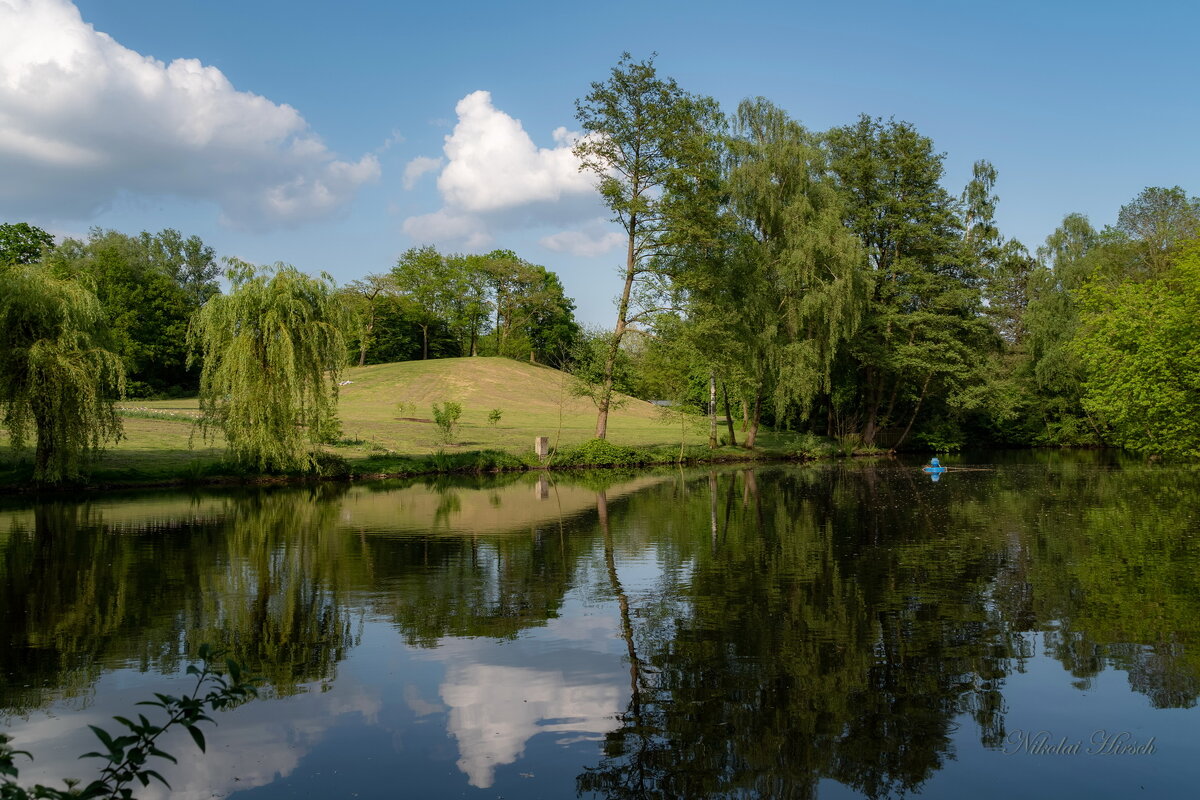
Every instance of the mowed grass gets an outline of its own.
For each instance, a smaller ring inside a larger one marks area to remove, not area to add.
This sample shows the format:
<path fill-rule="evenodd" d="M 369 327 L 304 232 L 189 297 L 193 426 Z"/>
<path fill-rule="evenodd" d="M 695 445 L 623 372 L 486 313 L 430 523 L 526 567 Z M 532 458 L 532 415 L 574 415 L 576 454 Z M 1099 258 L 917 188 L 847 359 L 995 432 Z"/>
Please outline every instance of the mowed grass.
<path fill-rule="evenodd" d="M 571 376 L 551 368 L 497 357 L 477 357 L 404 362 L 347 369 L 338 399 L 343 439 L 329 449 L 353 461 L 381 455 L 421 456 L 443 451 L 448 453 L 493 449 L 531 457 L 536 436 L 550 436 L 551 447 L 566 448 L 594 438 L 597 411 L 591 400 L 571 395 Z M 93 482 L 212 476 L 230 471 L 220 463 L 225 444 L 220 440 L 205 442 L 193 427 L 200 414 L 197 398 L 157 401 L 132 400 L 121 403 L 126 438 L 107 450 L 91 471 Z M 673 413 L 636 398 L 621 396 L 619 405 L 609 415 L 607 439 L 614 444 L 651 448 L 707 445 L 707 419 Z M 463 412 L 452 442 L 444 442 L 433 419 L 432 405 L 451 401 L 462 405 Z M 14 464 L 10 450 L 0 453 L 0 481 L 10 481 L 28 469 L 28 452 L 23 466 Z M 759 443 L 765 447 L 779 446 L 782 439 L 764 431 Z M 500 411 L 500 420 L 492 425 L 487 419 L 494 408 Z M 0 431 L 0 445 L 8 444 Z"/>
<path fill-rule="evenodd" d="M 535 436 L 546 436 L 563 448 L 594 438 L 597 412 L 591 400 L 571 395 L 571 376 L 554 369 L 503 358 L 476 357 L 407 362 L 355 368 L 347 371 L 339 405 L 345 439 L 363 443 L 350 447 L 384 449 L 406 454 L 424 454 L 451 448 L 462 450 L 499 449 L 515 453 L 532 452 Z M 621 396 L 619 407 L 609 413 L 608 438 L 614 443 L 633 446 L 649 446 L 680 442 L 680 424 L 660 408 L 638 399 Z M 459 403 L 464 411 L 452 444 L 444 443 L 433 417 L 433 404 Z M 683 435 L 688 443 L 698 443 L 702 440 L 694 425 L 685 425 Z M 500 421 L 493 425 L 487 419 L 492 409 L 500 410 Z"/>

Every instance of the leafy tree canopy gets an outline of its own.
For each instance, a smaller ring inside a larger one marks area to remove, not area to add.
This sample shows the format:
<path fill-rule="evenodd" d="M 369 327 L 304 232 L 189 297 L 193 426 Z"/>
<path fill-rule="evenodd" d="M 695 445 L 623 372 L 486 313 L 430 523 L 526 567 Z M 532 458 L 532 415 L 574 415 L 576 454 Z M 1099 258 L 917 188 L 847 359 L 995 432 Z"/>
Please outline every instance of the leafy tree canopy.
<path fill-rule="evenodd" d="M 0 420 L 8 431 L 14 448 L 21 450 L 32 436 L 36 441 L 34 480 L 54 485 L 80 477 L 85 462 L 108 442 L 119 439 L 123 430 L 112 403 L 124 392 L 125 376 L 120 357 L 104 347 L 107 321 L 95 294 L 80 281 L 37 265 L 16 265 L 0 272 L 0 357 Z"/>
<path fill-rule="evenodd" d="M 44 250 L 54 247 L 54 238 L 41 228 L 22 222 L 0 224 L 0 267 L 12 265 L 33 263 L 41 260 Z"/>
<path fill-rule="evenodd" d="M 200 383 L 201 428 L 206 437 L 217 431 L 223 433 L 233 461 L 261 471 L 291 471 L 315 468 L 317 458 L 312 446 L 335 437 L 338 427 L 336 407 L 339 378 L 348 356 L 343 332 L 350 326 L 329 276 L 314 279 L 285 264 L 264 269 L 231 258 L 227 272 L 231 293 L 212 298 L 194 318 L 187 337 L 192 359 L 203 359 Z"/>

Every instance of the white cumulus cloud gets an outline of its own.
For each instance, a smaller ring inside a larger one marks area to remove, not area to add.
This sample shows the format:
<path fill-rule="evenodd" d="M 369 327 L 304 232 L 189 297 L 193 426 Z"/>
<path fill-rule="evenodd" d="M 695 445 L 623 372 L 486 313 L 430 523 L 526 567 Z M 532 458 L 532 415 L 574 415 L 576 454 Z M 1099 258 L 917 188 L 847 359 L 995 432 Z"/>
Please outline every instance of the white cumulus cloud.
<path fill-rule="evenodd" d="M 469 247 L 481 247 L 491 241 L 496 229 L 571 224 L 596 216 L 599 203 L 593 175 L 579 170 L 579 162 L 571 150 L 579 135 L 561 126 L 550 133 L 556 146 L 538 148 L 520 121 L 494 107 L 490 92 L 480 90 L 467 95 L 456 104 L 457 122 L 451 134 L 445 137 L 444 165 L 436 181 L 444 206 L 434 213 L 407 218 L 403 229 L 412 237 L 423 242 L 463 242 Z M 416 160 L 421 162 L 422 173 L 433 159 Z"/>
<path fill-rule="evenodd" d="M 41 212 L 60 218 L 87 218 L 104 209 L 120 194 L 185 197 L 217 203 L 227 224 L 247 228 L 288 226 L 329 215 L 346 206 L 362 184 L 379 178 L 379 160 L 369 154 L 354 162 L 339 160 L 312 131 L 296 109 L 235 88 L 219 70 L 194 59 L 177 59 L 167 64 L 128 49 L 83 21 L 77 8 L 67 0 L 0 0 L 0 175 L 0 208 L 24 213 Z"/>

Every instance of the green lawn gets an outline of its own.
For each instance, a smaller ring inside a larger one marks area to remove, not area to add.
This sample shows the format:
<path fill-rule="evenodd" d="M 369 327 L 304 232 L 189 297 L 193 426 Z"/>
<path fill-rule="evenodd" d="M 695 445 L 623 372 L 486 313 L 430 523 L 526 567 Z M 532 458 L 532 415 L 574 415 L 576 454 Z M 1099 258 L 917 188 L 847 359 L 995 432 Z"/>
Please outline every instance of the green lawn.
<path fill-rule="evenodd" d="M 571 396 L 569 375 L 550 368 L 506 359 L 476 357 L 395 363 L 348 369 L 340 391 L 339 408 L 344 440 L 332 449 L 352 462 L 382 454 L 412 456 L 493 449 L 525 456 L 532 455 L 535 436 L 547 436 L 562 449 L 594 438 L 596 409 L 589 399 Z M 125 439 L 110 448 L 92 470 L 96 482 L 140 480 L 219 473 L 223 442 L 204 442 L 193 427 L 200 412 L 196 398 L 160 401 L 131 400 L 120 404 L 125 418 Z M 707 420 L 670 414 L 645 401 L 624 397 L 621 405 L 610 413 L 607 439 L 614 444 L 652 448 L 707 445 Z M 433 419 L 432 404 L 453 401 L 464 407 L 458 431 L 452 443 L 444 443 Z M 19 472 L 7 451 L 0 455 L 0 481 L 11 481 Z M 782 446 L 785 438 L 766 433 L 759 437 L 764 448 Z M 487 422 L 492 409 L 500 409 L 502 419 L 494 425 Z M 0 444 L 7 444 L 1 432 Z"/>

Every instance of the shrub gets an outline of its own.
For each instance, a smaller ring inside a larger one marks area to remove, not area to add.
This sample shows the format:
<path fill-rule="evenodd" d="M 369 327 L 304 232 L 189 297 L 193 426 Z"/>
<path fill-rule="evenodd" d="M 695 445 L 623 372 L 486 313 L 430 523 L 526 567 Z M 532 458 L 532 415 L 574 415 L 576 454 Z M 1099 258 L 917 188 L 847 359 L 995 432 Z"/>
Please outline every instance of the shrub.
<path fill-rule="evenodd" d="M 447 401 L 440 406 L 434 403 L 432 410 L 434 420 L 439 429 L 442 441 L 448 444 L 453 443 L 455 432 L 463 410 L 460 404 L 451 401 Z"/>
<path fill-rule="evenodd" d="M 632 466 L 648 463 L 654 460 L 649 453 L 635 448 L 613 444 L 607 440 L 593 439 L 578 446 L 561 452 L 556 461 L 563 465 L 596 466 Z"/>
<path fill-rule="evenodd" d="M 351 468 L 348 461 L 340 455 L 323 451 L 314 451 L 311 455 L 313 472 L 320 477 L 335 477 L 342 478 L 351 476 Z"/>
<path fill-rule="evenodd" d="M 491 426 L 495 427 L 497 423 L 501 420 L 502 412 L 499 408 L 493 408 L 488 415 L 488 422 Z"/>

